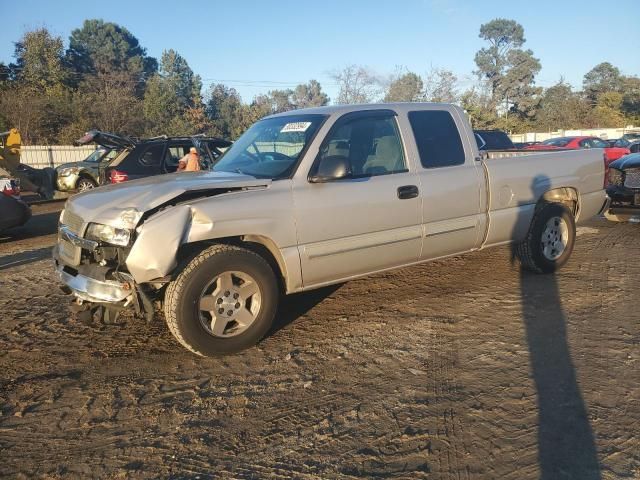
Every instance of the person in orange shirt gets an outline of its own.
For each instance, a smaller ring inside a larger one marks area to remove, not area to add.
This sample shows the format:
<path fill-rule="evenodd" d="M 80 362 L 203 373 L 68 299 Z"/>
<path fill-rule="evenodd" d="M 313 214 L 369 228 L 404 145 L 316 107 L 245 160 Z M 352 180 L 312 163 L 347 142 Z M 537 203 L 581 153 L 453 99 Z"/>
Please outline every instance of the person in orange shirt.
<path fill-rule="evenodd" d="M 189 153 L 180 159 L 179 162 L 177 171 L 181 172 L 196 171 L 200 171 L 199 153 L 195 147 L 191 147 Z"/>

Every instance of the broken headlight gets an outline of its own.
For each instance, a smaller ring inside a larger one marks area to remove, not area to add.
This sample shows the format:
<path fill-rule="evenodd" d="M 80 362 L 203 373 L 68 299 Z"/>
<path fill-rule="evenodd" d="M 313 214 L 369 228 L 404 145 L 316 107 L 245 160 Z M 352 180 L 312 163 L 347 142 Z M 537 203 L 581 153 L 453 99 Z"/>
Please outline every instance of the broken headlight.
<path fill-rule="evenodd" d="M 623 172 L 619 170 L 614 168 L 610 168 L 609 171 L 608 176 L 609 184 L 614 185 L 620 186 L 623 185 L 624 181 L 624 177 Z"/>
<path fill-rule="evenodd" d="M 94 223 L 90 223 L 84 238 L 104 242 L 113 245 L 124 246 L 128 246 L 131 240 L 131 230 L 118 228 L 106 225 Z"/>

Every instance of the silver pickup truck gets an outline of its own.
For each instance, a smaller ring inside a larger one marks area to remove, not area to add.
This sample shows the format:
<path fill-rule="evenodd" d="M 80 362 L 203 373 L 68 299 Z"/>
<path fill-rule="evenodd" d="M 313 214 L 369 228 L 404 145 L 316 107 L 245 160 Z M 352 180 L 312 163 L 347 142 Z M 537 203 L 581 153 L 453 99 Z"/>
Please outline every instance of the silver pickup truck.
<path fill-rule="evenodd" d="M 575 240 L 575 225 L 603 211 L 606 205 L 603 151 L 595 150 L 480 156 L 474 135 L 463 110 L 453 105 L 408 103 L 324 107 L 272 115 L 257 122 L 225 153 L 210 172 L 177 173 L 103 187 L 69 198 L 60 219 L 58 244 L 54 250 L 55 269 L 66 290 L 75 295 L 75 309 L 108 316 L 130 307 L 140 316 L 153 317 L 154 303 L 162 302 L 168 327 L 181 344 L 196 354 L 208 356 L 235 352 L 257 343 L 272 325 L 281 295 L 314 289 L 391 269 L 499 245 L 512 244 L 524 267 L 539 273 L 552 273 L 569 259 Z"/>

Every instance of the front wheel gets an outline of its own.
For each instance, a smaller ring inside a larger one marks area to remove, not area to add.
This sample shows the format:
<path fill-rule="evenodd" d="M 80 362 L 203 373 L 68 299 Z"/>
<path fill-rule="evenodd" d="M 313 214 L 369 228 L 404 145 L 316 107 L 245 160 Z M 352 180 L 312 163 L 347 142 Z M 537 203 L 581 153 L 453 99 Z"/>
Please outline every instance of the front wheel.
<path fill-rule="evenodd" d="M 87 191 L 96 187 L 97 185 L 94 181 L 88 178 L 82 177 L 77 181 L 76 185 L 76 189 L 80 192 L 84 192 Z"/>
<path fill-rule="evenodd" d="M 167 288 L 164 306 L 166 321 L 171 332 L 182 345 L 194 353 L 203 356 L 213 356 L 235 353 L 254 345 L 265 335 L 271 326 L 278 306 L 279 292 L 275 275 L 268 263 L 258 254 L 240 247 L 219 244 L 209 247 L 193 259 Z"/>
<path fill-rule="evenodd" d="M 530 228 L 524 241 L 517 245 L 515 251 L 525 269 L 538 273 L 552 273 L 562 267 L 568 260 L 574 247 L 576 232 L 574 217 L 567 207 L 558 203 L 549 203 L 542 206 L 534 215 Z"/>

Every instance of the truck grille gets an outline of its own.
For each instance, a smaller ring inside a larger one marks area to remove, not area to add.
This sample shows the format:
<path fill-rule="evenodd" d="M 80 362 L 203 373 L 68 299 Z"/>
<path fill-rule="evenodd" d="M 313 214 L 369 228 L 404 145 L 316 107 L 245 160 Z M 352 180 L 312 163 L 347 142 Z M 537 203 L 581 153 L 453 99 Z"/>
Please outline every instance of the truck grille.
<path fill-rule="evenodd" d="M 640 169 L 630 169 L 625 171 L 625 179 L 624 186 L 628 188 L 640 188 Z"/>
<path fill-rule="evenodd" d="M 78 235 L 82 235 L 83 231 L 83 227 L 84 223 L 82 218 L 75 214 L 65 209 L 62 220 L 62 224 L 66 225 L 72 232 Z"/>

